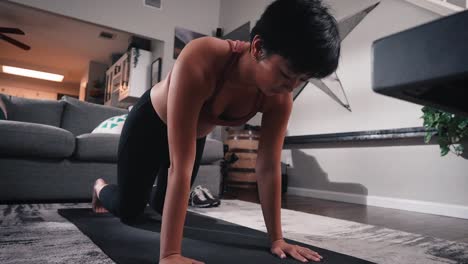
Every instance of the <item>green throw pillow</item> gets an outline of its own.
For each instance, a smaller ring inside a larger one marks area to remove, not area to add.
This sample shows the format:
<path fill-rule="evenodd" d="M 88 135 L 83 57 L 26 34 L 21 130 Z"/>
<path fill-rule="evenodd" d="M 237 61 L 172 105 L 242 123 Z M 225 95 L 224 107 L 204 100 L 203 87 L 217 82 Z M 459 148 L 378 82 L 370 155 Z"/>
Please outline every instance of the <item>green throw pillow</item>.
<path fill-rule="evenodd" d="M 109 118 L 106 120 L 100 123 L 92 132 L 93 133 L 105 133 L 120 134 L 124 124 L 127 117 L 127 114 L 123 114 L 125 115 L 116 116 Z"/>
<path fill-rule="evenodd" d="M 0 98 L 0 120 L 7 120 L 6 105 L 5 107 L 4 101 L 3 103 L 1 96 Z"/>

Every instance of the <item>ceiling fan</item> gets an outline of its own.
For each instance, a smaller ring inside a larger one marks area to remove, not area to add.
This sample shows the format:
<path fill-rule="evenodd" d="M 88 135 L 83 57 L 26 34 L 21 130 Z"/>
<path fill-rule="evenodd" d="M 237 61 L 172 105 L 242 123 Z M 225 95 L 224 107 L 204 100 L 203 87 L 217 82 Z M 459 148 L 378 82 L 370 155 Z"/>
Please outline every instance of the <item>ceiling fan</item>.
<path fill-rule="evenodd" d="M 0 39 L 2 39 L 9 43 L 18 47 L 25 50 L 29 50 L 32 48 L 31 47 L 6 35 L 4 34 L 12 34 L 25 35 L 25 33 L 21 30 L 17 28 L 10 28 L 0 27 Z"/>

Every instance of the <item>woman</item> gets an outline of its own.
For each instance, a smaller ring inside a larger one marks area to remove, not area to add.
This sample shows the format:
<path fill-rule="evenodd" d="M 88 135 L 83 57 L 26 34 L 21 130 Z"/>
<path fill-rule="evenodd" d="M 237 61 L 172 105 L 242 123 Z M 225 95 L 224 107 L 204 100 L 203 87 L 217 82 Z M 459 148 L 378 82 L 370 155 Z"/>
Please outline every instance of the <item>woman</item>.
<path fill-rule="evenodd" d="M 181 256 L 181 244 L 190 190 L 197 173 L 206 137 L 216 125 L 241 126 L 258 112 L 262 112 L 261 135 L 259 143 L 256 170 L 260 201 L 271 244 L 271 252 L 282 258 L 287 254 L 300 261 L 314 260 L 319 262 L 322 257 L 312 250 L 287 243 L 283 240 L 280 218 L 281 198 L 281 172 L 280 161 L 283 142 L 292 106 L 292 90 L 308 78 L 323 78 L 336 70 L 340 53 L 340 42 L 336 22 L 319 0 L 278 0 L 269 5 L 251 32 L 250 43 L 206 37 L 191 41 L 183 50 L 166 78 L 144 94 L 129 113 L 121 135 L 118 157 L 118 185 L 107 184 L 99 178 L 94 185 L 93 206 L 96 213 L 108 211 L 118 217 L 125 223 L 130 223 L 141 216 L 148 202 L 152 208 L 162 215 L 160 254 L 160 263 L 203 263 Z M 151 192 L 156 175 L 158 174 L 156 191 Z"/>

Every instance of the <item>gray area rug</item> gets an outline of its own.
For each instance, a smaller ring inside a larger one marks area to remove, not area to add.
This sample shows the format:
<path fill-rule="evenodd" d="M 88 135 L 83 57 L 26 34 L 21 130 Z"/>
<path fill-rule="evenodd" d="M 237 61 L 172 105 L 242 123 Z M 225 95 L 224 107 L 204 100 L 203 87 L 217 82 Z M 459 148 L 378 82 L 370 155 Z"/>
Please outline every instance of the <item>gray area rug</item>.
<path fill-rule="evenodd" d="M 378 263 L 405 263 L 418 264 L 447 263 L 468 264 L 468 244 L 460 243 L 363 224 L 290 210 L 282 209 L 283 230 L 285 237 L 309 244 Z M 0 264 L 28 263 L 115 263 L 88 238 L 83 234 L 70 222 L 58 215 L 57 208 L 91 208 L 90 203 L 69 204 L 40 204 L 0 205 Z M 191 211 L 266 232 L 260 205 L 237 200 L 222 200 L 221 207 L 201 209 L 190 208 Z"/>
<path fill-rule="evenodd" d="M 24 204 L 22 205 L 0 205 L 0 263 L 5 264 L 70 263 L 79 263 L 100 264 L 115 263 L 100 250 L 88 237 L 84 235 L 74 225 L 56 213 L 58 208 L 90 208 L 92 204 Z"/>
<path fill-rule="evenodd" d="M 296 211 L 285 209 L 281 209 L 283 233 L 285 237 L 301 242 L 370 261 L 383 264 L 426 264 L 445 263 L 468 264 L 468 244 L 431 237 L 375 226 Z M 223 206 L 218 208 L 198 209 L 190 210 L 198 213 L 266 232 L 261 208 L 259 204 L 236 200 L 222 200 Z"/>

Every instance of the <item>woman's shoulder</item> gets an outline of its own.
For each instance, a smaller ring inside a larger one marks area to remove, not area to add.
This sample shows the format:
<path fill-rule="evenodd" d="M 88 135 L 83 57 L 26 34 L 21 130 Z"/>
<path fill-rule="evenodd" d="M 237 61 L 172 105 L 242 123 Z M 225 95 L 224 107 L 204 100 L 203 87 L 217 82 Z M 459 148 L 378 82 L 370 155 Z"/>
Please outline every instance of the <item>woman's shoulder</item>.
<path fill-rule="evenodd" d="M 220 38 L 205 36 L 207 37 L 203 37 L 195 39 L 189 42 L 189 45 L 197 45 L 197 48 L 203 50 L 208 51 L 214 53 L 224 53 L 230 50 L 229 44 L 227 40 L 219 39 Z"/>
<path fill-rule="evenodd" d="M 186 48 L 190 49 L 191 53 L 195 56 L 203 59 L 203 61 L 211 66 L 216 66 L 229 58 L 231 53 L 231 49 L 229 43 L 225 40 L 213 37 L 202 37 L 190 41 L 184 49 Z"/>

